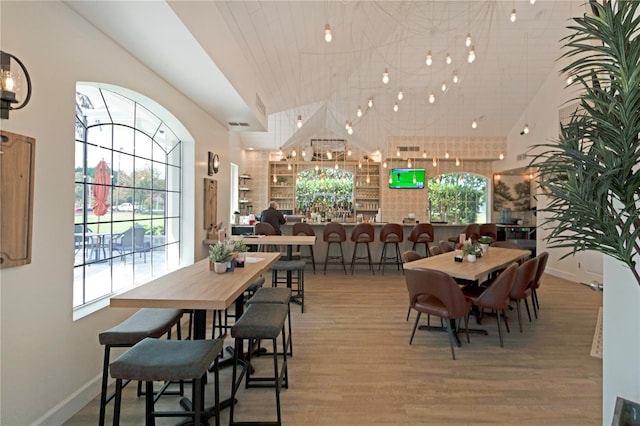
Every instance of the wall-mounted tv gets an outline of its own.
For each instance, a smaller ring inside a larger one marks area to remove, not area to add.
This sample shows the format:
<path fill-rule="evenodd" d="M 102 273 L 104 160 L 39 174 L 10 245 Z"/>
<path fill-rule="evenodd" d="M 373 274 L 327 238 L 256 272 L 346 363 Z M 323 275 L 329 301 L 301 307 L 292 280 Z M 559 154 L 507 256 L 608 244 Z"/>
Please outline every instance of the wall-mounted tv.
<path fill-rule="evenodd" d="M 425 185 L 425 169 L 391 168 L 389 176 L 389 188 L 403 188 L 422 189 Z"/>

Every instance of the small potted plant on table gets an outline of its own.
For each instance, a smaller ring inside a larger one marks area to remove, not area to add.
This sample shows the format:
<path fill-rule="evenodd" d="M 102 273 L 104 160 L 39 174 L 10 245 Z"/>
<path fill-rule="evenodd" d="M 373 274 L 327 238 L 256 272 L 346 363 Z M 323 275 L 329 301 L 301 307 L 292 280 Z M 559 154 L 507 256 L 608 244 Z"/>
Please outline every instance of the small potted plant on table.
<path fill-rule="evenodd" d="M 492 238 L 489 236 L 482 236 L 478 239 L 478 243 L 483 253 L 487 252 L 489 248 L 489 246 L 492 242 Z"/>
<path fill-rule="evenodd" d="M 233 252 L 236 259 L 236 266 L 240 267 L 244 267 L 244 263 L 246 258 L 246 252 L 248 252 L 248 248 L 242 239 L 240 239 L 233 242 Z"/>
<path fill-rule="evenodd" d="M 213 270 L 218 273 L 222 273 L 226 272 L 227 266 L 229 262 L 233 259 L 232 251 L 224 244 L 219 242 L 209 246 L 209 250 L 210 270 L 213 263 Z"/>
<path fill-rule="evenodd" d="M 477 243 L 471 242 L 473 240 L 469 239 L 465 241 L 462 247 L 462 251 L 466 256 L 468 261 L 472 263 L 476 261 L 476 258 L 481 256 L 482 250 Z"/>

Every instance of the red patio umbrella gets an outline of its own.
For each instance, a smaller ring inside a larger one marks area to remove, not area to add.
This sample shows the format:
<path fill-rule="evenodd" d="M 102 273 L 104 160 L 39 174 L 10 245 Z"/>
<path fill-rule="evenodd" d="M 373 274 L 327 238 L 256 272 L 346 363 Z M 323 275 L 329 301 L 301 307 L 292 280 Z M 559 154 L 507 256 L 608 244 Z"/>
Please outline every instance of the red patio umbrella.
<path fill-rule="evenodd" d="M 107 199 L 108 197 L 111 184 L 111 177 L 107 163 L 103 160 L 101 160 L 96 167 L 93 183 L 93 195 L 94 199 L 93 212 L 96 216 L 101 216 L 106 214 L 108 209 Z"/>

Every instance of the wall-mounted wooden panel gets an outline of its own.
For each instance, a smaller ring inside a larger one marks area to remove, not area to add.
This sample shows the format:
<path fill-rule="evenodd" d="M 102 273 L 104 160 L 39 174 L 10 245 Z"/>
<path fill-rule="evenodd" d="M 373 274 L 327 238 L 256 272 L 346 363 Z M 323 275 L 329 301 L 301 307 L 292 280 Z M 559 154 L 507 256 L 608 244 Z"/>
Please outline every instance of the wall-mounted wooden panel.
<path fill-rule="evenodd" d="M 33 204 L 35 156 L 35 139 L 17 134 L 1 131 L 0 153 L 0 269 L 22 265 L 31 263 Z"/>
<path fill-rule="evenodd" d="M 217 225 L 217 181 L 209 178 L 204 178 L 204 229 L 210 230 Z"/>

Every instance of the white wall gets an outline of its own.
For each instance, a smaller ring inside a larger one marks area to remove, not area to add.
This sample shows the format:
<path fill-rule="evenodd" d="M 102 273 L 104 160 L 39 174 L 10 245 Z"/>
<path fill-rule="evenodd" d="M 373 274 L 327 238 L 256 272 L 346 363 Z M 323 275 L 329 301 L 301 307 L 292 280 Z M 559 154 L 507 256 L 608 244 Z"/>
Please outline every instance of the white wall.
<path fill-rule="evenodd" d="M 34 88 L 32 102 L 23 110 L 11 112 L 10 119 L 0 122 L 4 130 L 36 138 L 35 196 L 32 264 L 0 271 L 0 315 L 2 343 L 0 351 L 1 403 L 0 425 L 60 424 L 98 394 L 103 350 L 98 343 L 97 334 L 123 320 L 132 311 L 107 308 L 74 322 L 72 316 L 73 250 L 60 250 L 60 247 L 72 247 L 74 191 L 74 110 L 76 81 L 100 81 L 134 90 L 156 101 L 170 111 L 182 125 L 171 126 L 185 142 L 185 157 L 195 166 L 186 171 L 184 217 L 188 224 L 184 235 L 186 262 L 205 257 L 206 251 L 201 242 L 207 236 L 203 224 L 203 179 L 206 175 L 207 151 L 218 152 L 222 161 L 218 187 L 219 212 L 228 212 L 228 135 L 226 129 L 173 88 L 80 18 L 62 2 L 1 2 L 0 21 L 2 50 L 15 54 L 25 63 L 32 77 Z"/>

